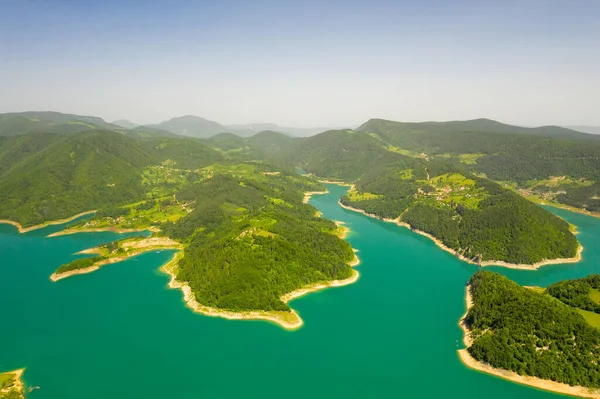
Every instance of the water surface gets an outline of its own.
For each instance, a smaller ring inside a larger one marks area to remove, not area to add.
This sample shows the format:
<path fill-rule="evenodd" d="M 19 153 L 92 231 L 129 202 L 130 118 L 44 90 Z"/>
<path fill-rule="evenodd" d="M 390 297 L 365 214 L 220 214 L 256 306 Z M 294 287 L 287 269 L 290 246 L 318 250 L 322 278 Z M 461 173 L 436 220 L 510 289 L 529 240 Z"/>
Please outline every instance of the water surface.
<path fill-rule="evenodd" d="M 328 218 L 343 221 L 353 230 L 347 238 L 359 252 L 361 277 L 356 284 L 314 293 L 290 302 L 306 322 L 300 330 L 290 332 L 265 321 L 232 321 L 195 314 L 183 305 L 181 291 L 167 289 L 168 277 L 157 269 L 173 255 L 171 251 L 148 253 L 117 264 L 108 265 L 91 274 L 76 276 L 52 284 L 48 277 L 61 264 L 77 258 L 76 252 L 120 237 L 113 233 L 95 233 L 46 238 L 47 233 L 61 229 L 55 226 L 21 235 L 10 225 L 0 225 L 0 303 L 3 314 L 0 331 L 0 371 L 26 367 L 25 383 L 41 387 L 27 396 L 31 399 L 232 398 L 383 398 L 390 397 L 427 398 L 559 398 L 553 394 L 509 382 L 465 368 L 455 352 L 462 347 L 462 334 L 456 323 L 464 311 L 464 284 L 478 268 L 460 261 L 435 246 L 429 239 L 397 226 L 342 209 L 336 201 L 348 188 L 329 185 L 330 194 L 313 196 L 310 202 Z M 600 220 L 558 209 L 551 210 L 578 227 L 579 239 L 585 248 L 582 263 L 544 267 L 536 272 L 493 268 L 522 284 L 544 286 L 556 281 L 600 272 Z"/>

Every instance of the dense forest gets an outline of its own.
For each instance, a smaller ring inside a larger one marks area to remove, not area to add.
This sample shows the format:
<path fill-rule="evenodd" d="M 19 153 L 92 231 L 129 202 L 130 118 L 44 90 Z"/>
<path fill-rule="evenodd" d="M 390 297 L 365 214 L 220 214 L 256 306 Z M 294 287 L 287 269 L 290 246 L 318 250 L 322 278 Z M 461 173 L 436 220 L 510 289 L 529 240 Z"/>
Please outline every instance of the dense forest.
<path fill-rule="evenodd" d="M 346 264 L 354 256 L 348 244 L 334 236 L 335 224 L 315 216 L 316 209 L 302 203 L 302 192 L 325 189 L 312 178 L 297 176 L 292 169 L 300 167 L 316 177 L 355 182 L 355 188 L 340 200 L 344 203 L 385 218 L 400 218 L 415 228 L 431 234 L 473 261 L 501 260 L 513 263 L 534 263 L 540 260 L 575 256 L 578 244 L 567 223 L 504 187 L 483 177 L 519 179 L 544 177 L 539 170 L 552 167 L 552 173 L 568 173 L 581 178 L 560 180 L 571 187 L 560 195 L 563 202 L 592 209 L 598 200 L 596 144 L 600 141 L 567 129 L 552 128 L 524 129 L 485 120 L 450 123 L 401 124 L 374 119 L 356 130 L 332 130 L 307 138 L 294 138 L 270 130 L 245 138 L 223 132 L 206 139 L 184 138 L 155 126 L 127 129 L 106 123 L 99 118 L 53 113 L 0 114 L 0 219 L 11 219 L 28 226 L 97 208 L 95 218 L 81 222 L 79 226 L 137 228 L 160 227 L 162 233 L 185 244 L 185 255 L 179 269 L 180 279 L 187 280 L 202 304 L 230 309 L 289 309 L 279 299 L 282 294 L 311 283 L 349 277 L 351 270 Z M 95 258 L 85 258 L 60 267 L 64 270 L 83 266 Z"/>
<path fill-rule="evenodd" d="M 303 192 L 321 188 L 308 179 L 292 175 L 270 175 L 267 182 L 247 176 L 242 179 L 226 175 L 219 175 L 189 187 L 177 194 L 179 201 L 195 201 L 196 205 L 194 211 L 175 223 L 167 223 L 161 226 L 164 234 L 186 243 L 184 256 L 179 265 L 178 279 L 189 283 L 198 301 L 204 305 L 237 311 L 248 310 L 289 310 L 288 306 L 280 300 L 281 295 L 312 283 L 349 278 L 352 272 L 348 264 L 355 256 L 349 244 L 333 234 L 337 227 L 333 222 L 317 217 L 314 207 L 302 203 Z"/>
<path fill-rule="evenodd" d="M 421 153 L 430 158 L 439 157 L 455 163 L 465 165 L 471 172 L 482 173 L 492 180 L 516 182 L 518 186 L 556 201 L 592 211 L 596 211 L 600 208 L 598 196 L 600 190 L 596 184 L 593 188 L 586 187 L 586 181 L 600 182 L 600 136 L 582 133 L 555 126 L 528 128 L 507 125 L 484 119 L 456 122 L 401 123 L 376 119 L 372 119 L 356 130 L 378 137 L 383 143 L 401 148 L 416 155 Z M 554 177 L 567 178 L 564 185 L 556 186 L 545 181 Z"/>
<path fill-rule="evenodd" d="M 502 275 L 487 271 L 478 271 L 471 277 L 469 284 L 473 299 L 473 305 L 467 314 L 465 321 L 474 336 L 474 343 L 467 349 L 475 359 L 486 362 L 493 367 L 513 371 L 521 375 L 528 375 L 572 385 L 599 388 L 600 384 L 600 366 L 597 361 L 600 354 L 600 330 L 589 325 L 579 313 L 569 306 L 549 296 L 520 286 Z"/>
<path fill-rule="evenodd" d="M 78 259 L 63 265 L 59 266 L 55 273 L 58 274 L 63 273 L 74 270 L 87 268 L 92 266 L 97 262 L 107 259 L 102 256 L 93 256 L 95 257 L 90 257 Z"/>
<path fill-rule="evenodd" d="M 340 199 L 343 204 L 364 210 L 379 217 L 393 219 L 399 218 L 413 228 L 430 234 L 442 241 L 447 246 L 475 262 L 492 261 L 503 261 L 515 264 L 533 264 L 546 259 L 567 258 L 575 256 L 578 246 L 577 240 L 566 222 L 514 193 L 489 180 L 474 176 L 447 162 L 422 160 L 396 154 L 396 161 L 373 167 L 356 181 L 356 188 Z"/>
<path fill-rule="evenodd" d="M 134 141 L 118 133 L 96 130 L 72 135 L 29 134 L 13 137 L 0 141 L 0 219 L 9 219 L 17 221 L 26 226 L 68 217 L 81 212 L 135 201 L 144 195 L 144 189 L 141 184 L 141 170 L 153 161 L 152 157 Z"/>

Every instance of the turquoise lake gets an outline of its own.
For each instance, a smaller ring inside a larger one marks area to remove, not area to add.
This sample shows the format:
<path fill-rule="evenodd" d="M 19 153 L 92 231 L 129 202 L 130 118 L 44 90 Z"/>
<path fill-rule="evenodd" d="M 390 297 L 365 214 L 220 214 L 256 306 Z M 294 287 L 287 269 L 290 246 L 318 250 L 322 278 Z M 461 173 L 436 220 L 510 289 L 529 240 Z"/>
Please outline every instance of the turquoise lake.
<path fill-rule="evenodd" d="M 232 398 L 483 398 L 558 398 L 558 395 L 526 387 L 468 369 L 460 362 L 456 350 L 462 348 L 462 335 L 457 323 L 464 311 L 464 284 L 478 267 L 464 263 L 436 247 L 430 240 L 403 228 L 342 209 L 336 202 L 347 188 L 329 185 L 330 194 L 313 196 L 310 202 L 329 219 L 343 221 L 352 230 L 347 238 L 358 251 L 360 279 L 355 284 L 314 293 L 290 302 L 306 322 L 300 330 L 288 331 L 265 321 L 232 321 L 195 314 L 183 304 L 181 291 L 167 288 L 169 277 L 158 270 L 172 256 L 170 251 L 148 253 L 117 264 L 108 265 L 91 274 L 76 276 L 53 283 L 48 278 L 59 265 L 77 258 L 76 252 L 118 238 L 114 233 L 79 234 L 45 239 L 46 234 L 62 229 L 57 225 L 22 235 L 11 225 L 0 225 L 0 302 L 2 314 L 0 331 L 0 372 L 25 367 L 24 383 L 38 388 L 26 396 L 31 399 Z M 600 219 L 551 208 L 547 208 L 577 226 L 584 251 L 581 263 L 546 266 L 536 272 L 491 268 L 524 285 L 547 285 L 553 282 L 600 272 Z"/>

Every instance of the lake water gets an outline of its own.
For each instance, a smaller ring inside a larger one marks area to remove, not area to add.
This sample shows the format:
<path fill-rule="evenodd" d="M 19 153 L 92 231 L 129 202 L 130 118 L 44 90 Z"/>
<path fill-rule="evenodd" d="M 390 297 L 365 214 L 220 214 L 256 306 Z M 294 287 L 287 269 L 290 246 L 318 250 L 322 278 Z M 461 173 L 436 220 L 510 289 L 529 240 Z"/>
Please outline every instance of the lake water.
<path fill-rule="evenodd" d="M 91 274 L 75 276 L 52 284 L 48 277 L 61 264 L 73 260 L 76 252 L 118 238 L 114 233 L 81 234 L 45 239 L 46 234 L 61 229 L 55 226 L 21 235 L 10 225 L 0 225 L 0 312 L 0 371 L 26 367 L 24 378 L 27 385 L 41 387 L 28 395 L 30 399 L 233 398 L 400 398 L 521 398 L 534 399 L 560 396 L 519 385 L 468 369 L 459 360 L 456 350 L 462 347 L 462 335 L 457 323 L 464 311 L 464 284 L 478 268 L 460 261 L 435 246 L 430 240 L 400 227 L 342 209 L 336 202 L 347 188 L 329 185 L 330 194 L 313 196 L 310 202 L 328 218 L 343 221 L 352 230 L 347 239 L 359 250 L 361 278 L 355 284 L 314 293 L 290 302 L 306 322 L 301 329 L 291 332 L 264 321 L 232 321 L 195 314 L 183 304 L 181 291 L 167 289 L 168 277 L 157 269 L 172 257 L 171 251 L 148 253 L 117 264 L 108 265 Z M 545 286 L 553 282 L 600 272 L 600 220 L 566 211 L 551 209 L 578 227 L 579 239 L 585 248 L 582 263 L 547 266 L 538 271 L 521 271 L 493 268 L 521 284 Z"/>

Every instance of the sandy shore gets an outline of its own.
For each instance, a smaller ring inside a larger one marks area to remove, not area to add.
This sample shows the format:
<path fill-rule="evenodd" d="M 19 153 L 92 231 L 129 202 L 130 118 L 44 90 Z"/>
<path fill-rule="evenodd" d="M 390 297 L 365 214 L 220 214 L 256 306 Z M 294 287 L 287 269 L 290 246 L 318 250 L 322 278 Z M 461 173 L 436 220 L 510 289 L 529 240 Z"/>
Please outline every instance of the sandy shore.
<path fill-rule="evenodd" d="M 16 227 L 19 231 L 19 233 L 27 233 L 27 232 L 43 228 L 52 225 L 57 225 L 67 223 L 83 216 L 95 213 L 97 210 L 92 210 L 77 214 L 68 218 L 63 219 L 59 220 L 51 221 L 36 225 L 24 228 L 20 223 L 14 221 L 8 220 L 0 220 L 0 224 L 10 224 Z"/>
<path fill-rule="evenodd" d="M 461 360 L 467 367 L 502 378 L 521 384 L 545 390 L 563 394 L 587 398 L 600 399 L 600 390 L 593 389 L 579 386 L 571 386 L 567 384 L 557 382 L 529 376 L 522 376 L 514 372 L 502 369 L 495 368 L 484 362 L 478 361 L 471 356 L 467 349 L 462 349 L 457 351 Z M 465 299 L 467 307 L 465 315 L 460 319 L 459 324 L 464 333 L 463 340 L 464 344 L 468 347 L 472 345 L 472 340 L 470 332 L 464 322 L 464 320 L 469 310 L 473 305 L 472 297 L 470 291 L 470 286 L 467 286 Z"/>
<path fill-rule="evenodd" d="M 397 219 L 382 218 L 374 214 L 367 213 L 364 210 L 345 205 L 338 201 L 338 204 L 343 208 L 364 214 L 364 215 L 382 220 L 386 222 L 394 223 L 400 226 L 405 227 L 416 233 L 431 239 L 437 246 L 443 250 L 452 254 L 465 262 L 483 267 L 488 266 L 497 266 L 515 269 L 526 270 L 535 270 L 546 265 L 570 263 L 578 263 L 582 258 L 583 245 L 579 244 L 576 256 L 571 258 L 560 258 L 540 261 L 534 264 L 514 264 L 502 261 L 485 261 L 478 263 L 470 259 L 465 257 L 454 249 L 448 247 L 438 239 L 430 234 L 413 228 L 408 224 L 401 221 L 399 216 Z"/>
<path fill-rule="evenodd" d="M 588 211 L 584 209 L 578 208 L 564 204 L 559 203 L 555 202 L 548 203 L 542 200 L 539 200 L 535 197 L 522 195 L 523 197 L 528 199 L 531 201 L 541 205 L 549 206 L 570 211 L 572 212 L 581 214 L 598 218 L 600 218 L 600 212 L 594 212 Z"/>
<path fill-rule="evenodd" d="M 25 370 L 26 369 L 17 369 L 19 370 L 9 371 L 11 372 L 0 373 L 1 374 L 8 375 L 12 375 L 14 378 L 14 383 L 7 387 L 1 390 L 0 389 L 0 393 L 6 393 L 12 390 L 17 390 L 22 396 L 24 392 L 24 385 L 21 379 L 22 376 Z"/>
<path fill-rule="evenodd" d="M 318 180 L 319 182 L 327 184 L 333 184 L 343 186 L 347 186 L 352 187 L 353 185 L 354 184 L 339 181 L 325 180 Z"/>
<path fill-rule="evenodd" d="M 232 320 L 265 320 L 275 323 L 288 330 L 295 330 L 302 326 L 303 322 L 297 312 L 292 309 L 291 312 L 277 311 L 256 311 L 234 312 L 216 308 L 205 306 L 196 301 L 194 294 L 187 282 L 178 281 L 176 278 L 179 260 L 183 257 L 183 253 L 179 252 L 174 256 L 172 260 L 163 266 L 160 270 L 172 276 L 168 286 L 173 289 L 181 289 L 183 293 L 186 305 L 196 312 L 213 317 L 220 317 Z M 338 287 L 354 283 L 359 279 L 359 273 L 353 269 L 353 275 L 346 279 L 314 284 L 283 295 L 280 299 L 286 303 L 294 299 L 309 293 L 332 287 Z M 355 254 L 355 259 L 348 265 L 353 266 L 360 264 L 358 258 Z"/>
<path fill-rule="evenodd" d="M 54 282 L 71 276 L 90 273 L 97 270 L 102 266 L 119 262 L 149 251 L 165 249 L 183 249 L 182 245 L 175 241 L 165 237 L 155 237 L 153 238 L 148 238 L 137 241 L 123 243 L 123 247 L 127 252 L 127 253 L 102 260 L 93 264 L 92 266 L 85 268 L 72 270 L 62 273 L 53 273 L 49 278 Z M 84 254 L 97 254 L 101 251 L 97 247 L 78 252 Z"/>
<path fill-rule="evenodd" d="M 340 234 L 337 236 L 341 239 L 345 239 L 350 231 L 350 228 L 344 226 L 345 222 L 339 221 L 334 221 L 334 222 L 340 229 Z"/>
<path fill-rule="evenodd" d="M 152 231 L 157 231 L 157 229 L 152 227 L 146 228 L 129 228 L 107 227 L 101 227 L 97 228 L 71 228 L 56 232 L 48 235 L 47 238 L 54 237 L 75 234 L 79 233 L 102 232 L 127 233 L 135 232 Z"/>
<path fill-rule="evenodd" d="M 304 194 L 303 203 L 308 203 L 308 202 L 312 196 L 313 195 L 317 195 L 326 194 L 329 192 L 327 191 L 314 191 L 310 192 L 305 192 Z"/>

